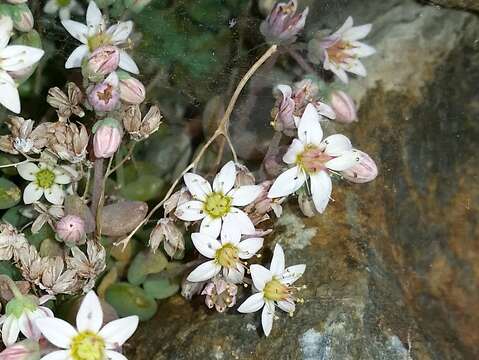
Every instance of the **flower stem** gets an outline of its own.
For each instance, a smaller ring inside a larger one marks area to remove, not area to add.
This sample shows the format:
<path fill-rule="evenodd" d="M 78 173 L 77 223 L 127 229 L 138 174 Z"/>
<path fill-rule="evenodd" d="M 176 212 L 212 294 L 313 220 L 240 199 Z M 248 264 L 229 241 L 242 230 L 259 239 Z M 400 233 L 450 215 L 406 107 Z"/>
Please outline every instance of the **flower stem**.
<path fill-rule="evenodd" d="M 94 218 L 96 218 L 97 211 L 99 204 L 100 198 L 103 191 L 102 186 L 103 188 L 103 176 L 104 158 L 97 158 L 94 163 L 94 171 L 93 182 L 91 202 L 90 209 Z"/>
<path fill-rule="evenodd" d="M 302 55 L 295 50 L 289 48 L 288 47 L 287 52 L 298 64 L 302 69 L 308 73 L 314 73 L 316 72 L 314 68 L 306 61 Z"/>
<path fill-rule="evenodd" d="M 0 274 L 0 280 L 5 281 L 8 285 L 15 298 L 19 298 L 23 297 L 23 295 L 18 288 L 15 283 L 10 277 L 6 275 Z"/>
<path fill-rule="evenodd" d="M 210 138 L 203 146 L 193 160 L 182 172 L 171 185 L 163 199 L 151 210 L 142 222 L 125 238 L 114 244 L 118 246 L 122 245 L 124 250 L 125 249 L 132 236 L 139 230 L 164 203 L 171 195 L 178 184 L 186 173 L 195 167 L 198 163 L 208 148 L 218 136 L 224 136 L 232 149 L 232 145 L 228 133 L 228 128 L 230 117 L 243 89 L 249 80 L 253 75 L 277 50 L 277 46 L 273 45 L 257 60 L 243 77 L 236 88 L 232 96 L 224 114 L 218 125 L 217 129 Z M 236 153 L 233 151 L 233 155 L 236 160 Z"/>

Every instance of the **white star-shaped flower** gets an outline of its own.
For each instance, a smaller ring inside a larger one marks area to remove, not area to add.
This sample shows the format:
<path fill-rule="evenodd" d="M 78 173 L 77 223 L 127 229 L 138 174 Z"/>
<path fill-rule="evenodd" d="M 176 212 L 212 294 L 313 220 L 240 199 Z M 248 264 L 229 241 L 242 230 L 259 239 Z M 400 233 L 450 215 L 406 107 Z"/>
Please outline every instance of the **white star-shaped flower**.
<path fill-rule="evenodd" d="M 263 309 L 262 314 L 262 324 L 263 330 L 266 336 L 270 334 L 274 318 L 275 306 L 278 306 L 282 310 L 291 314 L 295 311 L 295 305 L 296 297 L 294 295 L 296 288 L 290 286 L 301 277 L 305 271 L 306 265 L 303 264 L 291 266 L 285 269 L 285 261 L 283 249 L 278 243 L 274 250 L 273 256 L 269 270 L 258 264 L 251 265 L 250 270 L 254 286 L 258 291 L 243 302 L 237 310 L 242 313 L 251 313 Z"/>
<path fill-rule="evenodd" d="M 344 24 L 334 33 L 321 41 L 320 46 L 323 52 L 324 59 L 323 64 L 324 69 L 330 70 L 341 80 L 345 83 L 349 82 L 347 72 L 362 76 L 366 76 L 367 72 L 364 66 L 360 60 L 360 58 L 371 56 L 377 51 L 374 48 L 359 41 L 367 36 L 371 30 L 373 24 L 368 24 L 360 26 L 353 26 L 353 17 L 348 17 Z"/>
<path fill-rule="evenodd" d="M 242 234 L 253 234 L 255 230 L 253 223 L 246 213 L 237 208 L 250 204 L 258 197 L 261 192 L 261 187 L 257 185 L 247 185 L 236 188 L 233 188 L 236 178 L 236 169 L 234 161 L 226 163 L 214 179 L 212 187 L 202 176 L 192 173 L 188 173 L 184 175 L 184 181 L 189 191 L 193 197 L 193 200 L 182 204 L 176 209 L 175 214 L 178 218 L 187 221 L 195 221 L 202 220 L 200 228 L 201 233 L 209 235 L 215 239 L 219 237 L 222 228 L 233 229 L 237 229 Z"/>
<path fill-rule="evenodd" d="M 298 139 L 294 139 L 283 159 L 285 163 L 294 166 L 283 173 L 275 180 L 268 193 L 268 198 L 277 198 L 287 196 L 297 191 L 310 178 L 310 189 L 317 212 L 323 213 L 328 203 L 332 189 L 331 172 L 340 172 L 348 169 L 359 163 L 359 154 L 353 149 L 350 141 L 346 136 L 339 134 L 332 135 L 323 140 L 323 132 L 319 120 L 319 115 L 313 104 L 308 104 L 298 124 Z"/>
<path fill-rule="evenodd" d="M 45 318 L 36 320 L 36 325 L 47 340 L 54 345 L 63 350 L 56 350 L 42 357 L 42 360 L 58 360 L 62 359 L 81 360 L 101 360 L 105 359 L 116 360 L 127 360 L 125 356 L 116 351 L 132 336 L 138 325 L 139 320 L 137 316 L 131 316 L 112 321 L 103 326 L 103 313 L 99 299 L 92 290 L 85 297 L 79 309 L 76 319 L 76 329 L 71 325 L 65 321 L 57 318 Z"/>
<path fill-rule="evenodd" d="M 21 177 L 31 182 L 26 187 L 23 194 L 23 199 L 25 204 L 30 204 L 36 202 L 44 195 L 49 202 L 56 205 L 62 205 L 64 198 L 64 191 L 61 185 L 67 184 L 71 183 L 72 179 L 68 172 L 64 168 L 45 162 L 41 162 L 37 165 L 31 162 L 27 162 L 17 166 L 17 169 Z"/>
<path fill-rule="evenodd" d="M 133 29 L 133 21 L 120 22 L 107 28 L 107 25 L 100 10 L 93 0 L 89 4 L 86 15 L 86 25 L 72 20 L 62 20 L 62 24 L 65 28 L 75 39 L 79 40 L 82 44 L 75 49 L 66 61 L 65 66 L 66 69 L 81 67 L 83 59 L 100 46 L 110 45 L 119 47 L 124 44 L 128 43 L 128 39 Z M 119 67 L 131 73 L 138 74 L 139 70 L 133 59 L 127 54 L 125 50 L 120 49 L 120 58 Z"/>
<path fill-rule="evenodd" d="M 200 265 L 193 271 L 189 275 L 187 280 L 193 282 L 201 282 L 212 278 L 223 271 L 223 275 L 226 281 L 233 283 L 239 283 L 243 280 L 245 267 L 242 260 L 251 259 L 263 245 L 263 238 L 248 238 L 241 241 L 241 235 L 238 230 L 228 231 L 225 228 L 221 233 L 221 242 L 217 239 L 201 233 L 193 233 L 191 237 L 195 247 L 203 256 L 212 259 Z"/>
<path fill-rule="evenodd" d="M 37 48 L 21 45 L 8 45 L 12 33 L 13 25 L 12 21 L 9 17 L 3 16 L 0 20 L 0 103 L 9 110 L 15 113 L 19 113 L 21 109 L 20 99 L 16 84 L 9 72 L 19 72 L 36 64 L 44 54 L 43 50 Z"/>

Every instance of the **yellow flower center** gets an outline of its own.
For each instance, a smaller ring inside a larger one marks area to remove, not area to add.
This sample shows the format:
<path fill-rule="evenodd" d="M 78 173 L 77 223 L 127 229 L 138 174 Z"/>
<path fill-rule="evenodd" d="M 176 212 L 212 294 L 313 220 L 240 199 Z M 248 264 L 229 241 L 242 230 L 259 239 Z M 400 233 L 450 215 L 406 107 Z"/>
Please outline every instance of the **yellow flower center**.
<path fill-rule="evenodd" d="M 75 336 L 71 344 L 71 352 L 70 354 L 73 360 L 105 360 L 105 343 L 103 339 L 96 334 L 92 332 L 88 331 L 84 331 Z"/>
<path fill-rule="evenodd" d="M 55 177 L 56 177 L 53 171 L 49 169 L 42 169 L 36 173 L 36 184 L 40 187 L 46 189 L 50 188 L 54 183 Z"/>
<path fill-rule="evenodd" d="M 204 210 L 210 217 L 215 218 L 220 218 L 230 212 L 232 201 L 232 197 L 226 196 L 219 192 L 214 192 L 209 194 L 206 199 L 204 205 Z"/>
<path fill-rule="evenodd" d="M 90 52 L 92 52 L 98 48 L 105 45 L 110 45 L 111 43 L 111 37 L 108 33 L 104 32 L 101 32 L 97 34 L 88 38 L 88 44 Z"/>
<path fill-rule="evenodd" d="M 286 285 L 281 283 L 278 279 L 274 278 L 268 282 L 265 286 L 263 290 L 264 297 L 269 300 L 274 301 L 278 301 L 285 300 L 289 297 L 290 293 L 290 288 Z"/>
<path fill-rule="evenodd" d="M 216 251 L 215 255 L 215 259 L 217 263 L 224 267 L 230 268 L 235 266 L 238 261 L 238 255 L 239 251 L 237 247 L 230 243 L 227 243 L 217 250 Z"/>
<path fill-rule="evenodd" d="M 338 64 L 341 63 L 346 63 L 348 59 L 352 58 L 352 55 L 348 54 L 346 51 L 354 47 L 348 42 L 346 42 L 342 40 L 340 40 L 335 44 L 331 47 L 327 49 L 328 56 L 331 62 Z"/>
<path fill-rule="evenodd" d="M 308 174 L 313 174 L 321 170 L 327 169 L 324 164 L 333 158 L 322 151 L 315 145 L 309 144 L 305 148 L 301 153 L 297 155 L 296 162 L 297 165 Z"/>

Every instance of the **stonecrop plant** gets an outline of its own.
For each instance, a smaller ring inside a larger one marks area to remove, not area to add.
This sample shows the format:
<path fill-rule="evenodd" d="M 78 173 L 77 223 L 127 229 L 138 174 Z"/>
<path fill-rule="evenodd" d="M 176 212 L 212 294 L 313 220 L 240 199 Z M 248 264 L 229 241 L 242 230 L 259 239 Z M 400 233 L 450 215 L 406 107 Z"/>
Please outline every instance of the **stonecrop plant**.
<path fill-rule="evenodd" d="M 145 87 L 143 71 L 152 71 L 137 53 L 143 38 L 130 17 L 149 11 L 148 1 L 78 1 L 50 0 L 32 13 L 26 0 L 8 0 L 0 2 L 0 103 L 3 107 L 1 146 L 0 208 L 4 210 L 0 226 L 0 276 L 2 359 L 87 360 L 126 359 L 121 346 L 133 335 L 139 323 L 156 315 L 157 301 L 180 293 L 183 297 L 204 296 L 206 306 L 219 312 L 253 313 L 262 310 L 261 323 L 266 337 L 272 333 L 276 307 L 292 316 L 301 301 L 301 278 L 307 269 L 307 263 L 285 267 L 288 249 L 273 243 L 274 217 L 280 217 L 287 201 L 297 197 L 300 211 L 308 218 L 326 212 L 333 194 L 333 183 L 364 183 L 374 180 L 379 171 L 370 156 L 354 147 L 346 135 L 331 133 L 330 121 L 348 125 L 359 120 L 355 103 L 346 91 L 352 75 L 367 76 L 362 60 L 376 51 L 361 41 L 371 30 L 371 25 L 354 26 L 351 16 L 337 31 L 318 31 L 306 45 L 304 31 L 309 9 L 298 10 L 297 0 L 276 3 L 258 29 L 264 37 L 263 52 L 232 88 L 229 104 L 215 114 L 214 128 L 204 132 L 204 140 L 188 157 L 187 162 L 166 180 L 149 175 L 147 182 L 128 185 L 127 180 L 149 170 L 136 161 L 166 127 L 159 104 L 168 99 L 149 96 L 154 80 Z M 297 63 L 296 83 L 275 85 L 271 118 L 254 120 L 271 126 L 269 146 L 260 167 L 250 170 L 247 160 L 238 155 L 229 132 L 234 110 L 247 83 L 260 68 L 275 66 L 279 57 Z M 45 115 L 35 119 L 24 118 L 32 109 L 22 95 L 34 76 L 37 82 L 61 59 L 67 83 L 57 83 L 56 75 L 49 76 Z M 55 53 L 54 44 L 42 40 L 46 33 L 45 26 L 50 26 L 67 41 L 66 50 Z M 152 196 L 132 196 L 133 190 L 144 190 L 159 182 L 166 184 Z M 261 254 L 265 248 L 274 249 L 272 257 Z M 34 30 L 38 22 L 43 31 Z M 74 325 L 65 319 L 76 319 Z"/>

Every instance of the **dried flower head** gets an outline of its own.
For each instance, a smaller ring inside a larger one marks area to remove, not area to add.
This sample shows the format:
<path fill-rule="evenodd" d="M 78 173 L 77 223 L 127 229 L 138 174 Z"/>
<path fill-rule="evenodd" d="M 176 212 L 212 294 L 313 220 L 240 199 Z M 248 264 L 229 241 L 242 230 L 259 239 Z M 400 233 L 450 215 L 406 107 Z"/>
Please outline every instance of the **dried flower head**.
<path fill-rule="evenodd" d="M 216 311 L 223 313 L 229 308 L 233 307 L 236 303 L 237 285 L 227 282 L 223 278 L 219 277 L 216 277 L 206 285 L 201 294 L 206 295 L 205 300 L 206 305 L 211 309 L 211 308 L 215 307 Z"/>
<path fill-rule="evenodd" d="M 67 119 L 73 114 L 79 117 L 83 117 L 85 114 L 83 110 L 80 105 L 83 99 L 83 95 L 81 91 L 75 83 L 69 82 L 67 85 L 67 94 L 64 93 L 60 88 L 56 87 L 50 89 L 47 98 L 47 102 L 53 107 L 57 109 L 57 112 L 60 118 L 60 120 Z"/>
<path fill-rule="evenodd" d="M 160 219 L 155 227 L 150 234 L 149 245 L 154 253 L 162 242 L 164 244 L 164 248 L 166 252 L 172 259 L 175 255 L 180 254 L 184 251 L 185 247 L 185 243 L 182 232 L 178 228 L 175 224 L 173 219 L 166 217 L 167 218 Z"/>
<path fill-rule="evenodd" d="M 47 129 L 46 125 L 41 124 L 34 129 L 34 121 L 30 119 L 26 120 L 24 118 L 16 116 L 11 116 L 7 118 L 6 122 L 11 134 L 0 136 L 0 151 L 6 152 L 12 154 L 38 154 L 47 145 L 47 141 L 46 137 Z"/>

